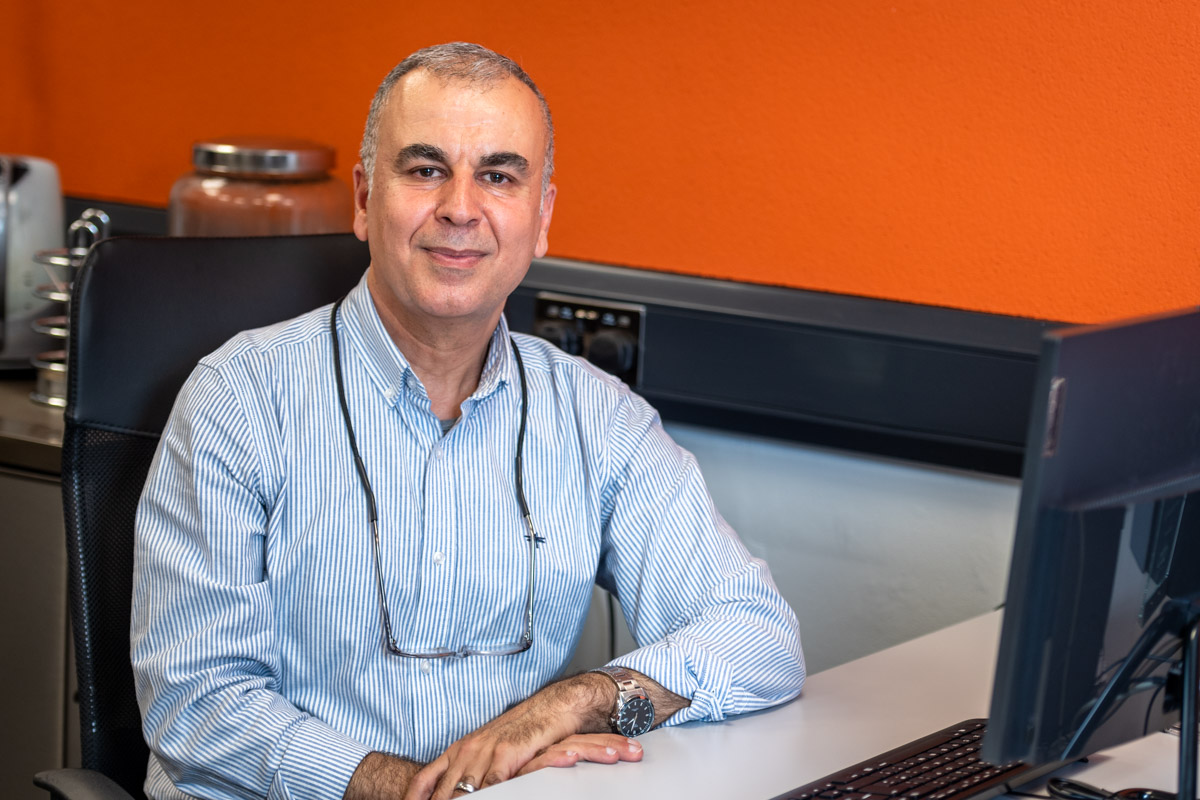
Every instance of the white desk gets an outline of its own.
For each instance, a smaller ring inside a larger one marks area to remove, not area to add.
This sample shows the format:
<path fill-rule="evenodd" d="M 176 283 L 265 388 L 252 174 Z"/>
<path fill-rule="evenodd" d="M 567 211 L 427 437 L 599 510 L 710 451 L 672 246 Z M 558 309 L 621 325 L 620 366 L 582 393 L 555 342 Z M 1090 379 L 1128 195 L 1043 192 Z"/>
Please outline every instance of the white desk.
<path fill-rule="evenodd" d="M 611 765 L 581 764 L 569 769 L 547 769 L 486 790 L 488 800 L 511 798 L 598 800 L 739 798 L 765 800 L 799 785 L 959 721 L 987 715 L 1001 616 L 996 611 L 810 677 L 800 698 L 785 706 L 712 724 L 696 723 L 653 731 L 642 738 L 645 750 L 642 762 Z M 1143 786 L 1174 791 L 1177 738 L 1160 733 L 1093 758 L 1089 765 L 1069 767 L 1070 773 L 1095 784 L 1112 788 Z"/>

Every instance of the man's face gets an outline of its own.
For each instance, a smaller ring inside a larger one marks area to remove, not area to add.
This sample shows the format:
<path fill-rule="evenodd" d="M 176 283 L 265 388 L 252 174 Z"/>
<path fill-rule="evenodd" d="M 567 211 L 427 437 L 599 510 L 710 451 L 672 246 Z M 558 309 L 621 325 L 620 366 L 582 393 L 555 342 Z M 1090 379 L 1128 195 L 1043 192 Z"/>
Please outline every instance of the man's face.
<path fill-rule="evenodd" d="M 543 200 L 541 190 L 547 135 L 539 102 L 531 90 L 512 77 L 486 86 L 457 81 L 445 82 L 421 69 L 405 75 L 393 88 L 379 123 L 377 153 L 371 191 L 361 164 L 354 169 L 355 234 L 369 243 L 372 262 L 370 289 L 385 323 L 397 323 L 414 333 L 420 330 L 436 331 L 447 322 L 471 322 L 493 328 L 507 297 L 524 277 L 531 259 L 545 255 L 555 192 L 550 185 Z"/>

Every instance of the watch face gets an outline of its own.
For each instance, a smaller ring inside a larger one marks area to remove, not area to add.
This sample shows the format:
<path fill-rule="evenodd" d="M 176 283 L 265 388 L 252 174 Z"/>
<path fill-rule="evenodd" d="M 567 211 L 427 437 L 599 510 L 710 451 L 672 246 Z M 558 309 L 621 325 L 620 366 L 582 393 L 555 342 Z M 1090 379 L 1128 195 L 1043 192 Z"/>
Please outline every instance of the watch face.
<path fill-rule="evenodd" d="M 652 702 L 646 698 L 638 697 L 630 700 L 621 707 L 617 720 L 617 727 L 622 735 L 636 737 L 649 731 L 654 721 L 654 711 Z"/>

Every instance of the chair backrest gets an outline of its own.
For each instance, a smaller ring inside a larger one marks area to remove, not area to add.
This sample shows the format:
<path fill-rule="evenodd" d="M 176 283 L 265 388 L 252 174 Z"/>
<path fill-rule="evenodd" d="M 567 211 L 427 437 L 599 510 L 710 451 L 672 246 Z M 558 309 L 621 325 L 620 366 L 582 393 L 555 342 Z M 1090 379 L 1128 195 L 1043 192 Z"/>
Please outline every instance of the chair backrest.
<path fill-rule="evenodd" d="M 198 360 L 239 331 L 286 319 L 341 297 L 359 280 L 370 259 L 365 245 L 349 234 L 233 239 L 152 238 L 112 238 L 95 244 L 73 286 L 62 473 L 72 617 L 79 688 L 83 766 L 103 772 L 136 797 L 141 797 L 148 756 L 133 688 L 129 640 L 134 514 L 143 483 L 176 394 Z"/>

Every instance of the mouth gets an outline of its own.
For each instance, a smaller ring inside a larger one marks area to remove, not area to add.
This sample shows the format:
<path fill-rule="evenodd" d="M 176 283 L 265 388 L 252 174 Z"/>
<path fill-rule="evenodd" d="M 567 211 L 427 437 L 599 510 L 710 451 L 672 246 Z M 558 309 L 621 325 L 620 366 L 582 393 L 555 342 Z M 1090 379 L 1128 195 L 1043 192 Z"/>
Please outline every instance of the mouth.
<path fill-rule="evenodd" d="M 436 246 L 423 248 L 432 258 L 435 263 L 444 266 L 464 268 L 473 266 L 489 254 L 486 251 L 468 248 L 456 248 Z"/>

